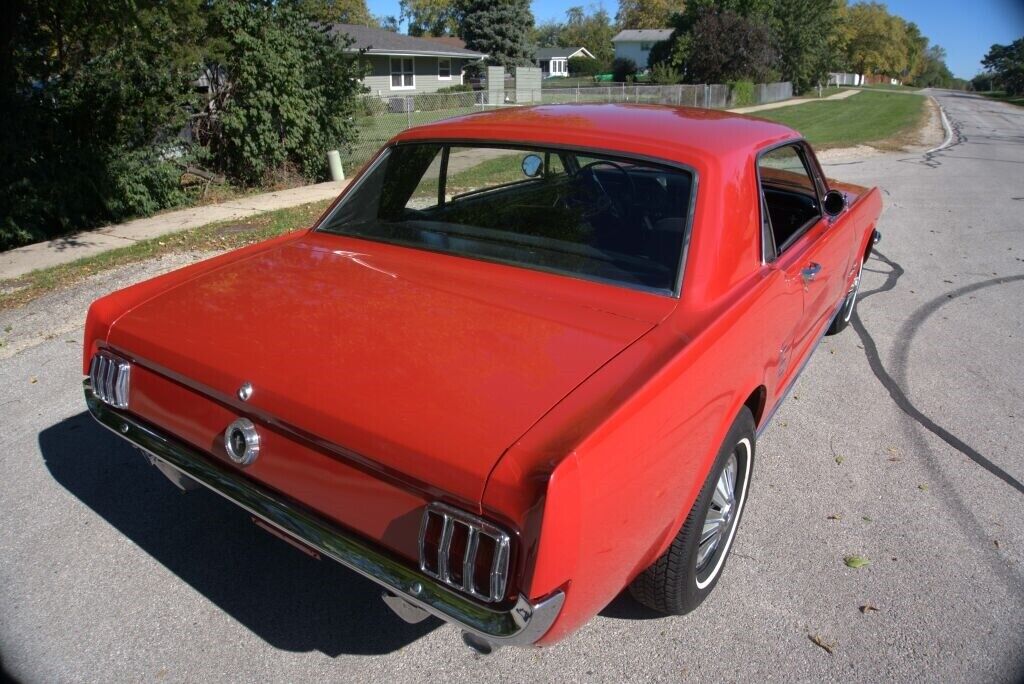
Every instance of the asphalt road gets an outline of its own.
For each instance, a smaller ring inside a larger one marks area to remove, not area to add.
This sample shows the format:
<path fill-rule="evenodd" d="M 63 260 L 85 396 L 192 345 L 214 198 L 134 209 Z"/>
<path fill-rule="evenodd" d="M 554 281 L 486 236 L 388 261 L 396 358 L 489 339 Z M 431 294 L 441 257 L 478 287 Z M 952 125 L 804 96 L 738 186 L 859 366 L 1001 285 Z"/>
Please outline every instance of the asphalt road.
<path fill-rule="evenodd" d="M 372 585 L 338 566 L 312 560 L 252 526 L 246 516 L 208 492 L 181 494 L 141 458 L 86 417 L 79 388 L 81 323 L 87 301 L 101 293 L 184 261 L 181 257 L 125 269 L 0 317 L 5 345 L 0 354 L 0 645 L 4 668 L 21 681 L 226 680 L 456 681 L 803 680 L 1020 681 L 1024 669 L 1024 109 L 961 94 L 937 93 L 956 131 L 952 145 L 938 153 L 886 155 L 828 166 L 830 176 L 883 187 L 886 201 L 879 255 L 870 261 L 855 327 L 824 342 L 760 444 L 752 491 L 730 562 L 716 592 L 698 612 L 683 618 L 657 618 L 621 596 L 575 636 L 548 650 L 505 650 L 483 658 L 463 647 L 457 631 L 432 620 L 412 627 L 391 616 Z M 857 571 L 842 562 L 851 553 L 871 562 Z M 831 646 L 832 654 L 810 641 L 812 635 Z"/>

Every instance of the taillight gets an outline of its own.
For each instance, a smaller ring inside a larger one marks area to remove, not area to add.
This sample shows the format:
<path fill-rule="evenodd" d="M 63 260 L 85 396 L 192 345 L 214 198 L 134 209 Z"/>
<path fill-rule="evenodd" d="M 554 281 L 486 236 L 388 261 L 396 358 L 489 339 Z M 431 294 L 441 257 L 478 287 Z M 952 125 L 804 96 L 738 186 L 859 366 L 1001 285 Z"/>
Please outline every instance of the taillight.
<path fill-rule="evenodd" d="M 114 407 L 123 409 L 128 407 L 131 363 L 102 350 L 94 355 L 91 362 L 89 374 L 92 390 L 100 400 Z"/>
<path fill-rule="evenodd" d="M 496 602 L 504 599 L 507 587 L 510 545 L 509 535 L 489 522 L 449 506 L 435 503 L 428 506 L 422 519 L 420 533 L 420 567 L 423 572 L 462 592 L 489 602 Z"/>

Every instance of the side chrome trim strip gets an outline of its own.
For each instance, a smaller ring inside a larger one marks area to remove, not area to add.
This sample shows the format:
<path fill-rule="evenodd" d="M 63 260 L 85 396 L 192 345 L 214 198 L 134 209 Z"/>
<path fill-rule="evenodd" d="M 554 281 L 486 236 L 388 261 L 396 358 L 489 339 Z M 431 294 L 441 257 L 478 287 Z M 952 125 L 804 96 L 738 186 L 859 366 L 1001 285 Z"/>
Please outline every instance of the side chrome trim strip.
<path fill-rule="evenodd" d="M 494 645 L 526 646 L 535 643 L 548 631 L 559 614 L 565 599 L 564 591 L 557 591 L 539 601 L 531 601 L 521 595 L 512 607 L 503 610 L 482 605 L 449 589 L 440 583 L 309 510 L 294 503 L 267 488 L 138 419 L 102 403 L 87 378 L 83 383 L 86 402 L 91 415 L 102 425 L 159 461 L 229 500 L 272 527 L 355 571 L 408 602 Z"/>

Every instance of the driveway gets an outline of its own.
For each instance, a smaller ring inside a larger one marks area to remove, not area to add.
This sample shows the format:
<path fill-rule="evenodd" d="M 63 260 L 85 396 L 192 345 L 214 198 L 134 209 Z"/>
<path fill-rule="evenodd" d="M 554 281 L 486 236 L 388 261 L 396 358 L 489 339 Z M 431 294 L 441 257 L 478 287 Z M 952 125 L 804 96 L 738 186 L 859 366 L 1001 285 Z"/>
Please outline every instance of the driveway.
<path fill-rule="evenodd" d="M 4 428 L 0 433 L 0 655 L 7 672 L 24 681 L 574 681 L 880 681 L 1019 681 L 1024 669 L 1024 216 L 1024 109 L 959 93 L 935 93 L 956 130 L 952 144 L 940 152 L 830 161 L 829 176 L 883 187 L 886 204 L 878 255 L 869 262 L 855 326 L 823 344 L 761 440 L 751 495 L 729 565 L 715 593 L 696 614 L 660 619 L 621 596 L 575 636 L 546 650 L 503 650 L 484 658 L 465 649 L 456 631 L 433 620 L 410 627 L 390 614 L 372 584 L 333 564 L 314 561 L 252 525 L 246 515 L 206 491 L 181 494 L 139 456 L 84 415 L 80 386 L 81 322 L 88 301 L 103 292 L 182 263 L 184 256 L 125 268 L 0 316 L 0 389 Z M 855 553 L 871 563 L 855 571 L 842 561 Z"/>

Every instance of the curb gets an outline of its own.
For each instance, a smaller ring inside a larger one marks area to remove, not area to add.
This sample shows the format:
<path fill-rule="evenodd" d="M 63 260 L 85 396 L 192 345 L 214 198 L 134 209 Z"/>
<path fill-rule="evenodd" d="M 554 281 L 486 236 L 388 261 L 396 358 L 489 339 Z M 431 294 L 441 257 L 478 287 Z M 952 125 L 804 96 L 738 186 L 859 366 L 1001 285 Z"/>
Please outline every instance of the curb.
<path fill-rule="evenodd" d="M 928 150 L 924 154 L 926 155 L 935 153 L 947 147 L 951 144 L 953 137 L 953 132 L 944 109 L 933 96 L 932 99 L 938 107 L 940 112 L 941 122 L 945 131 L 945 137 L 943 142 L 938 146 Z"/>

